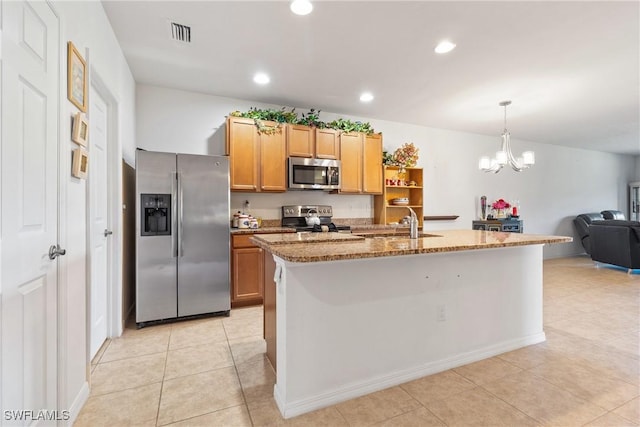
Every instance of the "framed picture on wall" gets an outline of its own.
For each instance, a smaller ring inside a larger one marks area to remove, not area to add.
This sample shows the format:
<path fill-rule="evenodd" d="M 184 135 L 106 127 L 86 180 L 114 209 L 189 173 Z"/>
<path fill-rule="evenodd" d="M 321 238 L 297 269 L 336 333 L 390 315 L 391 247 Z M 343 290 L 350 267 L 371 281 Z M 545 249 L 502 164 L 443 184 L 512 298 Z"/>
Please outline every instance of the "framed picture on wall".
<path fill-rule="evenodd" d="M 88 152 L 82 148 L 78 148 L 73 151 L 72 166 L 72 176 L 82 179 L 86 179 L 88 170 Z"/>
<path fill-rule="evenodd" d="M 68 87 L 67 94 L 69 100 L 79 109 L 83 112 L 86 112 L 87 108 L 87 93 L 88 83 L 86 63 L 71 41 L 68 41 L 68 67 L 67 72 L 68 76 L 67 83 Z"/>
<path fill-rule="evenodd" d="M 80 112 L 75 115 L 73 122 L 72 137 L 72 141 L 78 144 L 83 146 L 87 146 L 89 126 L 88 122 L 84 113 Z"/>

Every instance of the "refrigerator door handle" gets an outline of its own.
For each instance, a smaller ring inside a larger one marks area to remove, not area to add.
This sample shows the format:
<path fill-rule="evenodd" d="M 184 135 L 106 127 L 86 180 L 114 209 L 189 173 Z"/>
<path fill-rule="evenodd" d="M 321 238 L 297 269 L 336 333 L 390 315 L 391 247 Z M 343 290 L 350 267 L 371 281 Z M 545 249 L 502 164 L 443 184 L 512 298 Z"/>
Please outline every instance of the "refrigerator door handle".
<path fill-rule="evenodd" d="M 179 211 L 178 226 L 178 240 L 179 238 L 178 247 L 178 257 L 184 257 L 184 249 L 183 244 L 184 240 L 183 235 L 183 205 L 184 207 L 183 198 L 182 175 L 179 171 L 177 174 L 178 190 L 178 207 Z"/>
<path fill-rule="evenodd" d="M 171 241 L 171 254 L 172 258 L 176 258 L 178 256 L 177 233 L 174 227 L 175 220 L 177 211 L 177 187 L 178 173 L 172 173 L 171 186 L 172 208 L 172 221 L 171 228 L 173 229 Z"/>

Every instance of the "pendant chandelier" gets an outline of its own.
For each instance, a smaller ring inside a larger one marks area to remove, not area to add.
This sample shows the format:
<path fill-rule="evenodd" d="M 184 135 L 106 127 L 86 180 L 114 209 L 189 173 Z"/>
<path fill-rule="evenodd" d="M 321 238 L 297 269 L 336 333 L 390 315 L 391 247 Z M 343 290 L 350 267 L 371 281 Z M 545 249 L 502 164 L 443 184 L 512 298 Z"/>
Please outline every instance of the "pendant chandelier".
<path fill-rule="evenodd" d="M 504 130 L 502 136 L 501 151 L 497 151 L 495 158 L 490 158 L 486 156 L 480 158 L 479 165 L 479 169 L 485 172 L 499 173 L 505 165 L 509 164 L 513 170 L 519 172 L 535 164 L 535 156 L 533 151 L 527 151 L 523 152 L 521 157 L 515 158 L 511 150 L 510 134 L 507 130 L 506 125 L 506 107 L 511 104 L 510 100 L 499 102 L 500 106 L 504 107 Z"/>

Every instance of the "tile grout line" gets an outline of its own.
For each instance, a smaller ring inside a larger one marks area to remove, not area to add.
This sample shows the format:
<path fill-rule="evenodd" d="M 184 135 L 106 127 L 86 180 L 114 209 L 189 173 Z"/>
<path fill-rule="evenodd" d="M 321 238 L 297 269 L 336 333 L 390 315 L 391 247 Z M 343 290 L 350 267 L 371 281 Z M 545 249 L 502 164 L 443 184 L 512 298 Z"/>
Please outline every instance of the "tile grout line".
<path fill-rule="evenodd" d="M 169 338 L 167 342 L 165 354 L 165 361 L 163 369 L 163 374 L 161 384 L 160 392 L 158 400 L 158 406 L 156 412 L 156 416 L 155 425 L 158 426 L 159 422 L 159 416 L 162 399 L 162 396 L 164 388 L 164 384 L 166 373 L 166 369 L 168 361 L 168 356 L 171 341 L 171 337 L 173 330 L 173 325 L 169 330 Z"/>
<path fill-rule="evenodd" d="M 614 411 L 631 402 L 636 399 L 638 399 L 640 404 L 640 395 L 637 396 L 627 401 L 613 409 L 608 412 L 608 413 L 612 413 L 624 419 L 634 423 L 636 423 L 640 420 L 634 420 L 630 419 L 623 415 L 614 412 Z"/>
<path fill-rule="evenodd" d="M 227 343 L 229 350 L 233 363 L 234 370 L 236 374 L 242 395 L 244 406 L 249 416 L 250 421 L 252 426 L 255 426 L 251 413 L 249 410 L 247 401 L 243 386 L 240 377 L 235 357 L 232 350 L 231 351 L 231 346 L 227 332 L 224 322 L 222 322 L 223 331 L 224 331 Z"/>
<path fill-rule="evenodd" d="M 483 386 L 479 386 L 481 389 L 490 395 L 501 401 L 518 412 L 529 418 L 533 420 L 542 426 L 546 425 L 544 421 L 540 420 L 532 415 L 529 414 L 523 410 L 490 391 Z M 511 374 L 506 376 L 507 377 L 511 375 L 517 375 L 515 374 Z M 504 379 L 505 377 L 500 378 Z M 524 372 L 524 370 L 520 372 Z"/>
<path fill-rule="evenodd" d="M 605 411 L 605 413 L 597 416 L 596 418 L 589 420 L 586 424 L 590 423 L 597 419 L 606 414 L 609 410 L 606 409 L 595 403 L 585 399 L 566 389 L 556 384 L 549 381 L 545 378 L 530 370 L 536 367 L 534 367 L 521 371 L 523 372 L 527 372 L 540 380 L 545 382 L 554 387 L 562 391 L 571 395 L 571 396 L 584 402 L 592 405 Z M 496 395 L 489 390 L 482 386 L 479 386 L 484 390 L 498 399 L 513 407 L 520 412 L 540 423 L 543 425 L 546 424 L 541 420 L 539 420 L 533 416 L 527 413 L 513 404 L 507 401 Z M 506 376 L 517 375 L 517 373 Z"/>

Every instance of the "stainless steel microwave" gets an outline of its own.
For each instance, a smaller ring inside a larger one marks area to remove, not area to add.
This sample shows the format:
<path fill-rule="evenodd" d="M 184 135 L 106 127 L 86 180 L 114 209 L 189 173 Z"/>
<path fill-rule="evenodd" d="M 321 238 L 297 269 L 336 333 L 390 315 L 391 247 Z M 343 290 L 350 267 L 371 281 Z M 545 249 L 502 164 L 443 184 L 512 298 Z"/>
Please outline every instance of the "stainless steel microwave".
<path fill-rule="evenodd" d="M 340 172 L 341 162 L 338 160 L 289 157 L 288 162 L 289 189 L 305 189 L 328 190 L 340 189 Z"/>

